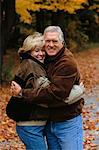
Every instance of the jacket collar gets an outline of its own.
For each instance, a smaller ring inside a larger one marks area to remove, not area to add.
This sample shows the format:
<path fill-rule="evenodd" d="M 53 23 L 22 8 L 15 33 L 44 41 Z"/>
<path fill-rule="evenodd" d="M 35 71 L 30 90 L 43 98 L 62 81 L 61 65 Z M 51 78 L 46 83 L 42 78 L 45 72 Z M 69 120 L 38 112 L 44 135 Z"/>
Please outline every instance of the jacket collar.
<path fill-rule="evenodd" d="M 45 67 L 44 64 L 39 61 L 30 55 L 31 54 L 25 53 L 20 53 L 20 55 L 19 53 L 21 62 L 25 59 L 30 59 L 39 64 L 43 67 Z"/>
<path fill-rule="evenodd" d="M 48 56 L 46 53 L 45 64 L 52 62 L 56 62 L 63 54 L 65 50 L 65 49 L 64 45 L 61 50 L 54 56 Z"/>

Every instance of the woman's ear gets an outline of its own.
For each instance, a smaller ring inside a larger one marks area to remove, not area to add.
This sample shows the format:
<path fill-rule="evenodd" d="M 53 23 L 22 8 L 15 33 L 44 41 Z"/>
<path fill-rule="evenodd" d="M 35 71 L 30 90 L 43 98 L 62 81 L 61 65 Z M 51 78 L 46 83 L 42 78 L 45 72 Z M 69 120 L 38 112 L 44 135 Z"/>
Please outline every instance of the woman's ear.
<path fill-rule="evenodd" d="M 21 46 L 18 51 L 19 55 L 21 53 L 24 53 L 24 50 Z"/>

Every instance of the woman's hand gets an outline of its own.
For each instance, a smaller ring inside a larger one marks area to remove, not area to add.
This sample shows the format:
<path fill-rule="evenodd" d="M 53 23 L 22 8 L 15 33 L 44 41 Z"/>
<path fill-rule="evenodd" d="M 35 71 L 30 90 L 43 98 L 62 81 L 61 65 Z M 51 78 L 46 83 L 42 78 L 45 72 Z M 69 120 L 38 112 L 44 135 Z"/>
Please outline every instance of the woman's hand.
<path fill-rule="evenodd" d="M 12 94 L 12 96 L 19 96 L 21 92 L 22 89 L 20 85 L 14 81 L 12 81 L 11 84 L 11 89 L 10 90 Z"/>

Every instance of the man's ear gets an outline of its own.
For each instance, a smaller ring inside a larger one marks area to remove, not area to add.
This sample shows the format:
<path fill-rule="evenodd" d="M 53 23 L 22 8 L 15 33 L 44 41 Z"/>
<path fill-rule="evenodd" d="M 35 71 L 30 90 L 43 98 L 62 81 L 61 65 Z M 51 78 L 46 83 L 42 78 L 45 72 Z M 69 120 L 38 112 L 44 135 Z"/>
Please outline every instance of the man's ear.
<path fill-rule="evenodd" d="M 65 48 L 67 46 L 65 41 L 62 42 L 62 43 L 64 46 Z"/>

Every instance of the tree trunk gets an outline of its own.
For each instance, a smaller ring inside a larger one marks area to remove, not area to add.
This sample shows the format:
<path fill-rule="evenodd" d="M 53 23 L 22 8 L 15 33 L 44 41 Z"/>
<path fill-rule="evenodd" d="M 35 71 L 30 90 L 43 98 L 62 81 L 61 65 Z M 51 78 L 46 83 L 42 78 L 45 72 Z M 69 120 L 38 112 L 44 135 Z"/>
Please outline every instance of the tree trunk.
<path fill-rule="evenodd" d="M 39 13 L 37 10 L 36 15 L 36 30 L 39 32 L 43 33 L 44 27 L 45 18 L 44 15 L 44 11 L 42 9 Z"/>
<path fill-rule="evenodd" d="M 15 23 L 15 0 L 8 0 L 10 1 L 6 0 L 2 0 L 1 2 L 0 0 L 0 10 L 1 14 L 0 23 L 0 84 L 2 81 L 2 68 L 3 58 L 3 54 L 7 53 L 6 52 L 7 45 L 11 36 L 12 32 L 13 32 L 13 28 L 12 28 Z"/>

